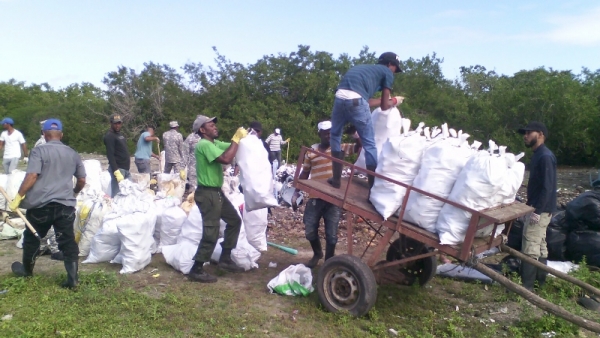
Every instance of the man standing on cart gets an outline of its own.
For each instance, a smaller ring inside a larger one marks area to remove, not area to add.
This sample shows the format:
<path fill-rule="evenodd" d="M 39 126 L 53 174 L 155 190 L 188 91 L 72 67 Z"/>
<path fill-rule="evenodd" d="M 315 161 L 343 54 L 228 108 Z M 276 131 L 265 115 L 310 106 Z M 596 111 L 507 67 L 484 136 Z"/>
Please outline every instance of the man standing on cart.
<path fill-rule="evenodd" d="M 342 131 L 348 121 L 355 126 L 361 139 L 365 154 L 366 170 L 375 171 L 377 164 L 377 151 L 374 138 L 375 132 L 373 128 L 371 117 L 371 107 L 379 107 L 383 110 L 387 110 L 401 103 L 403 99 L 402 97 L 390 97 L 392 87 L 394 80 L 393 74 L 402 72 L 398 56 L 390 51 L 380 55 L 377 65 L 358 65 L 351 68 L 344 76 L 337 88 L 331 119 L 332 124 L 331 133 L 331 153 L 334 158 L 344 159 L 344 153 L 341 148 Z M 341 172 L 343 168 L 341 163 L 333 162 L 333 175 L 328 181 L 335 189 L 340 187 Z M 381 99 L 370 98 L 378 91 L 382 92 Z M 375 178 L 369 175 L 369 186 L 372 187 Z"/>
<path fill-rule="evenodd" d="M 522 252 L 543 264 L 547 264 L 548 251 L 546 241 L 546 230 L 556 206 L 556 192 L 557 188 L 556 173 L 557 162 L 555 156 L 545 145 L 548 135 L 548 130 L 542 122 L 530 122 L 527 126 L 518 130 L 523 136 L 526 147 L 531 148 L 534 152 L 530 162 L 530 174 L 527 189 L 527 205 L 536 209 L 528 218 L 523 229 Z M 521 275 L 523 287 L 531 291 L 533 291 L 535 280 L 540 287 L 544 284 L 547 273 L 526 262 L 521 262 Z"/>
<path fill-rule="evenodd" d="M 321 244 L 318 234 L 318 229 L 321 218 L 323 218 L 325 226 L 326 242 L 325 261 L 334 256 L 337 239 L 337 234 L 339 222 L 342 213 L 339 207 L 321 199 L 315 198 L 310 198 L 306 204 L 303 218 L 306 239 L 310 242 L 314 255 L 305 265 L 310 268 L 314 268 L 323 256 Z M 310 174 L 310 179 L 324 179 L 332 177 L 332 161 L 315 153 L 307 152 L 304 159 L 302 171 L 298 179 L 308 179 Z M 320 139 L 320 143 L 312 145 L 312 149 L 326 154 L 331 156 L 330 138 L 332 125 L 330 121 L 323 121 L 318 124 L 318 132 Z M 361 140 L 355 132 L 354 137 L 357 143 L 348 143 L 340 145 L 341 151 L 346 155 L 357 153 L 360 149 L 361 145 Z M 297 188 L 292 198 L 292 206 L 296 211 L 297 207 L 296 202 L 300 192 Z"/>

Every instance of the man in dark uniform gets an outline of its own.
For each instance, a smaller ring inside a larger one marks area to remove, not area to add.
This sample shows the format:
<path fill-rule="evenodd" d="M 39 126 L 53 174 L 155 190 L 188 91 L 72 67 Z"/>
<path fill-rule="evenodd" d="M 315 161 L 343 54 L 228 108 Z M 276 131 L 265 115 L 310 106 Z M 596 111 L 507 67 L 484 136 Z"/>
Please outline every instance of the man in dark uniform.
<path fill-rule="evenodd" d="M 548 135 L 548 130 L 542 122 L 530 122 L 527 126 L 517 131 L 523 135 L 526 147 L 531 148 L 534 152 L 530 162 L 530 174 L 527 189 L 527 205 L 535 208 L 534 212 L 529 216 L 523 230 L 522 252 L 544 264 L 547 264 L 548 251 L 546 241 L 546 230 L 556 206 L 556 193 L 557 187 L 556 172 L 557 162 L 555 156 L 545 145 Z M 547 273 L 526 262 L 521 262 L 521 275 L 523 287 L 531 291 L 536 280 L 539 286 L 544 285 Z"/>
<path fill-rule="evenodd" d="M 216 282 L 217 278 L 207 273 L 203 268 L 204 263 L 209 261 L 217 243 L 221 218 L 226 224 L 223 243 L 221 243 L 222 251 L 218 264 L 221 269 L 232 272 L 240 272 L 245 271 L 233 262 L 230 255 L 232 250 L 236 247 L 241 225 L 241 219 L 235 208 L 223 193 L 221 189 L 224 180 L 222 165 L 231 163 L 236 154 L 240 140 L 247 135 L 247 131 L 241 127 L 235 132 L 231 143 L 215 140 L 218 136 L 218 130 L 216 126 L 217 119 L 199 115 L 194 122 L 193 127 L 201 136 L 196 146 L 195 152 L 198 187 L 195 192 L 194 198 L 202 216 L 203 226 L 202 238 L 194 258 L 195 262 L 189 274 L 189 278 L 193 281 L 208 283 Z"/>
<path fill-rule="evenodd" d="M 74 289 L 78 283 L 78 258 L 79 250 L 75 239 L 73 226 L 75 218 L 76 195 L 85 187 L 85 169 L 79 155 L 72 149 L 61 142 L 63 134 L 61 121 L 54 119 L 49 119 L 44 123 L 43 128 L 46 144 L 35 147 L 31 151 L 25 178 L 15 198 L 9 205 L 10 209 L 14 211 L 20 207 L 27 209 L 26 215 L 27 219 L 40 236 L 44 237 L 53 225 L 59 250 L 64 254 L 64 265 L 67 272 L 67 280 L 61 286 Z M 11 270 L 20 277 L 32 276 L 35 260 L 40 247 L 40 242 L 27 227 L 23 234 L 23 262 L 14 262 Z M 75 188 L 73 188 L 72 176 L 77 178 Z"/>
<path fill-rule="evenodd" d="M 119 191 L 118 181 L 119 181 L 115 175 L 124 177 L 128 175 L 130 168 L 130 157 L 125 137 L 121 134 L 121 130 L 123 122 L 121 116 L 115 113 L 110 119 L 111 129 L 104 135 L 104 142 L 106 149 L 109 166 L 108 170 L 111 177 L 111 197 L 114 197 Z M 115 174 L 116 170 L 120 173 Z"/>

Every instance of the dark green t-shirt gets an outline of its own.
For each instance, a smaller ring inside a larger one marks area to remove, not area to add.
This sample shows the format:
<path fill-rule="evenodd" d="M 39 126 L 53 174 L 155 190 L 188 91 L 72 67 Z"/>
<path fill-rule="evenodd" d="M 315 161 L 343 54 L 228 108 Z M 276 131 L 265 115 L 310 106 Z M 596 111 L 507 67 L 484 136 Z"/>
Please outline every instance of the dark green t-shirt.
<path fill-rule="evenodd" d="M 198 186 L 213 187 L 222 187 L 223 183 L 223 170 L 222 165 L 215 160 L 230 146 L 230 143 L 215 140 L 212 142 L 202 138 L 197 144 L 195 150 L 197 180 Z"/>

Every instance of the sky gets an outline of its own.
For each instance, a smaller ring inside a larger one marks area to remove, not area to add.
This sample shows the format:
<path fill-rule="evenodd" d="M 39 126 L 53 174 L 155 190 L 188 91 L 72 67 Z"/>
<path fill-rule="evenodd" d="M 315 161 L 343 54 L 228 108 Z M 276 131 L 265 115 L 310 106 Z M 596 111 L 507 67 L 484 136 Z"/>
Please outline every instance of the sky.
<path fill-rule="evenodd" d="M 401 59 L 420 58 L 434 52 L 445 61 L 442 65 L 445 76 L 451 79 L 458 78 L 460 66 L 481 65 L 500 74 L 511 75 L 518 71 L 544 67 L 579 73 L 583 66 L 592 70 L 600 69 L 600 1 L 406 1 L 312 0 L 178 1 L 128 0 L 78 1 L 56 0 L 50 1 L 0 0 L 0 82 L 12 79 L 30 84 L 46 82 L 56 89 L 75 83 L 89 82 L 100 86 L 104 75 L 122 65 L 140 71 L 146 61 L 165 64 L 177 69 L 190 62 L 214 65 L 215 54 L 213 46 L 229 60 L 251 65 L 265 55 L 294 52 L 300 44 L 338 56 L 343 53 L 356 57 L 364 45 L 377 54 L 389 51 L 397 53 Z"/>

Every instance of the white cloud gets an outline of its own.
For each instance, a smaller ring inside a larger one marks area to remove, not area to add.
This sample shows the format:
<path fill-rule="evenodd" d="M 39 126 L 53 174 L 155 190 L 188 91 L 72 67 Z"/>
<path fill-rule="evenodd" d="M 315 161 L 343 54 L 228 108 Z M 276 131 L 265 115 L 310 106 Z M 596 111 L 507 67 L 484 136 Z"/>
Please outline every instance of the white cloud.
<path fill-rule="evenodd" d="M 600 44 L 600 6 L 583 14 L 574 16 L 559 16 L 550 18 L 549 22 L 555 25 L 555 28 L 546 34 L 546 38 L 556 42 L 587 46 Z"/>

